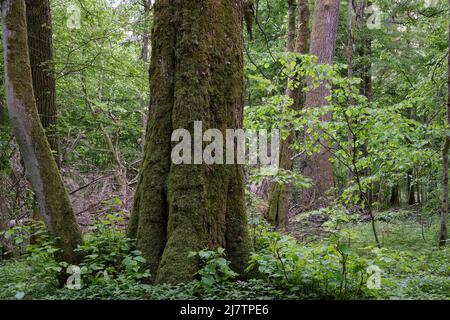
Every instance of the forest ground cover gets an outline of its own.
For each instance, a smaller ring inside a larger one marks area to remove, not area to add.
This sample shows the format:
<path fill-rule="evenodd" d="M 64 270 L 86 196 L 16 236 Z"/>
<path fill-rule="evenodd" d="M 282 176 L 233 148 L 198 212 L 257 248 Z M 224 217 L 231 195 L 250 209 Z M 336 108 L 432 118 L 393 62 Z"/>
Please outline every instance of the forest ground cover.
<path fill-rule="evenodd" d="M 450 261 L 450 250 L 446 248 L 439 249 L 436 245 L 436 237 L 439 224 L 437 217 L 430 217 L 425 224 L 417 222 L 417 211 L 412 208 L 385 211 L 377 213 L 377 225 L 383 245 L 381 249 L 374 247 L 368 222 L 354 220 L 350 214 L 341 208 L 330 208 L 317 212 L 311 212 L 307 220 L 325 213 L 332 219 L 325 219 L 318 227 L 310 228 L 310 235 L 299 243 L 299 231 L 310 223 L 304 219 L 293 222 L 289 231 L 281 233 L 273 230 L 261 219 L 253 217 L 252 233 L 255 249 L 249 263 L 249 276 L 244 281 L 230 269 L 223 251 L 204 250 L 194 254 L 199 255 L 204 263 L 193 282 L 176 285 L 153 285 L 145 281 L 148 274 L 141 266 L 145 260 L 139 251 L 133 248 L 133 241 L 126 238 L 121 227 L 124 218 L 119 214 L 109 214 L 94 225 L 85 236 L 86 243 L 79 249 L 85 253 L 85 258 L 81 266 L 81 289 L 60 288 L 57 275 L 64 266 L 54 261 L 55 243 L 39 228 L 35 232 L 40 239 L 37 244 L 27 244 L 30 228 L 18 227 L 7 235 L 14 253 L 0 264 L 0 299 L 7 299 L 222 299 L 446 299 L 450 299 L 450 266 L 445 261 Z M 369 289 L 370 278 L 378 269 L 380 273 L 380 286 Z"/>

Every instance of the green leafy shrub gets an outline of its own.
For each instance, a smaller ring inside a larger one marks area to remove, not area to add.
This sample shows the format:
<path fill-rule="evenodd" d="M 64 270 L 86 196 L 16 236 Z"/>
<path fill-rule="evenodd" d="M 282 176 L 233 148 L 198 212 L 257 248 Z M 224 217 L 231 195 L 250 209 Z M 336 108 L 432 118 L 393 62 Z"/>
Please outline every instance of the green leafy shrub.
<path fill-rule="evenodd" d="M 192 257 L 199 257 L 203 266 L 200 269 L 196 274 L 200 277 L 200 284 L 206 291 L 211 289 L 218 284 L 224 284 L 229 282 L 237 276 L 238 274 L 233 271 L 230 267 L 230 262 L 225 259 L 225 251 L 223 248 L 219 248 L 216 250 L 202 250 L 198 252 L 191 252 L 189 256 Z"/>
<path fill-rule="evenodd" d="M 0 299 L 26 299 L 32 297 L 39 297 L 45 294 L 45 292 L 54 290 L 58 286 L 57 275 L 63 269 L 54 257 L 58 250 L 55 246 L 56 240 L 48 235 L 42 222 L 37 222 L 27 225 L 17 225 L 1 233 L 4 238 L 10 240 L 13 245 L 12 249 L 15 253 L 23 251 L 23 256 L 19 259 L 14 259 L 4 262 L 0 274 Z M 35 239 L 35 243 L 26 245 L 32 236 Z"/>
<path fill-rule="evenodd" d="M 65 288 L 59 292 L 58 298 L 81 299 L 122 299 L 141 296 L 144 289 L 141 282 L 150 276 L 147 270 L 143 270 L 143 265 L 145 261 L 140 251 L 135 249 L 133 244 L 133 240 L 125 237 L 124 232 L 116 226 L 121 224 L 123 219 L 120 214 L 109 214 L 91 228 L 92 233 L 85 236 L 84 243 L 77 249 L 84 258 L 78 266 L 81 273 L 81 288 L 77 290 Z"/>
<path fill-rule="evenodd" d="M 288 291 L 291 297 L 307 299 L 315 298 L 344 299 L 351 299 L 376 296 L 376 291 L 368 289 L 366 284 L 369 277 L 367 269 L 372 263 L 367 259 L 363 257 L 347 243 L 340 240 L 344 236 L 349 238 L 350 234 L 345 230 L 341 230 L 329 238 L 329 242 L 319 243 L 300 244 L 290 236 L 268 230 L 268 226 L 262 225 L 259 229 L 258 237 L 256 238 L 257 250 L 252 254 L 247 271 L 256 271 L 268 281 L 282 289 Z M 327 222 L 331 227 L 332 221 L 346 221 L 341 217 L 336 217 Z"/>
<path fill-rule="evenodd" d="M 63 289 L 58 288 L 58 275 L 67 270 L 69 266 L 64 262 L 58 263 L 55 259 L 55 253 L 59 252 L 55 245 L 55 240 L 46 233 L 42 224 L 33 235 L 39 240 L 34 244 L 26 245 L 26 255 L 20 259 L 9 261 L 0 268 L 0 298 L 77 299 L 122 299 L 143 298 L 146 286 L 141 281 L 149 276 L 148 271 L 143 270 L 144 259 L 139 251 L 134 249 L 133 241 L 125 237 L 124 233 L 116 226 L 124 219 L 118 214 L 114 215 L 110 214 L 90 228 L 96 232 L 86 235 L 83 245 L 79 246 L 78 250 L 84 257 L 79 266 L 81 281 L 81 288 L 69 289 L 66 285 Z M 28 226 L 23 228 L 15 227 L 5 232 L 8 237 L 20 245 L 30 238 L 32 228 Z"/>

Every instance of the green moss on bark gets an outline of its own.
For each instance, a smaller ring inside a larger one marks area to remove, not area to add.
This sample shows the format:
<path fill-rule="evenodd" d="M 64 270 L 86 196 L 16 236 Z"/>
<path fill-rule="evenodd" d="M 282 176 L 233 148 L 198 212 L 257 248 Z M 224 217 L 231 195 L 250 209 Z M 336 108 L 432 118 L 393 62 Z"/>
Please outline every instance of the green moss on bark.
<path fill-rule="evenodd" d="M 25 13 L 25 4 L 23 0 L 5 0 L 1 3 L 2 7 L 3 38 L 5 61 L 8 108 L 14 134 L 19 145 L 22 157 L 24 161 L 28 176 L 39 204 L 39 209 L 49 231 L 59 238 L 59 246 L 62 250 L 60 258 L 69 262 L 78 262 L 78 255 L 73 251 L 81 241 L 81 235 L 69 197 L 64 185 L 56 163 L 45 135 L 44 130 L 39 120 L 33 92 L 31 71 L 27 43 L 27 33 Z"/>
<path fill-rule="evenodd" d="M 150 74 L 152 101 L 150 111 L 144 162 L 129 228 L 129 235 L 137 237 L 138 245 L 143 252 L 157 282 L 176 283 L 190 281 L 199 267 L 199 260 L 187 257 L 190 251 L 197 251 L 206 247 L 215 248 L 220 246 L 226 248 L 233 267 L 238 271 L 242 271 L 247 260 L 250 247 L 244 204 L 242 168 L 236 165 L 176 165 L 171 163 L 170 154 L 172 145 L 170 141 L 172 130 L 180 128 L 188 129 L 193 137 L 193 126 L 195 121 L 202 121 L 204 131 L 210 128 L 217 128 L 225 132 L 225 128 L 237 128 L 242 126 L 243 87 L 242 26 L 242 2 L 214 0 L 199 2 L 161 0 L 156 3 L 154 11 L 153 52 Z"/>

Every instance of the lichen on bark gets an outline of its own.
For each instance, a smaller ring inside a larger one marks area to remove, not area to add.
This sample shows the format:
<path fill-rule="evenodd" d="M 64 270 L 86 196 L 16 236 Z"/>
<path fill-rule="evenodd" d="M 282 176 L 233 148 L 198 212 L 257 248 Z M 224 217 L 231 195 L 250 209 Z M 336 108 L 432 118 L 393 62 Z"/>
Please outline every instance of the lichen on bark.
<path fill-rule="evenodd" d="M 48 230 L 58 238 L 58 244 L 61 250 L 59 258 L 69 262 L 78 262 L 78 255 L 73 251 L 81 241 L 81 235 L 70 200 L 44 132 L 42 125 L 39 119 L 32 84 L 32 79 L 27 42 L 27 30 L 25 14 L 25 4 L 23 0 L 5 0 L 1 2 L 3 40 L 8 111 L 14 135 L 18 143 L 28 176 L 39 204 L 40 213 L 46 224 Z"/>

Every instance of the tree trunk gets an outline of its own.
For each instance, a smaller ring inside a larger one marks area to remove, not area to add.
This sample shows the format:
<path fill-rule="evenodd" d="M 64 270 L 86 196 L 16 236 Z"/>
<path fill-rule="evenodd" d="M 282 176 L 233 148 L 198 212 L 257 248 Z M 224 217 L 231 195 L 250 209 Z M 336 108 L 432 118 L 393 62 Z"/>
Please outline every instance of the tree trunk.
<path fill-rule="evenodd" d="M 0 129 L 3 129 L 4 124 L 5 126 L 6 118 L 5 109 L 3 99 L 1 99 L 0 102 Z M 0 84 L 1 85 L 2 85 L 1 81 Z"/>
<path fill-rule="evenodd" d="M 415 186 L 412 184 L 413 174 L 413 170 L 409 170 L 407 173 L 407 180 L 408 198 L 408 203 L 409 205 L 413 205 L 416 204 L 415 190 Z"/>
<path fill-rule="evenodd" d="M 49 231 L 59 238 L 58 244 L 62 251 L 59 258 L 69 262 L 77 262 L 78 255 L 73 251 L 81 241 L 81 235 L 68 194 L 65 188 L 55 160 L 53 156 L 42 126 L 40 122 L 33 93 L 32 78 L 27 42 L 26 16 L 24 0 L 2 0 L 1 5 L 6 89 L 8 109 L 13 133 L 18 143 L 28 176 L 39 204 L 40 213 Z"/>
<path fill-rule="evenodd" d="M 144 0 L 144 25 L 143 40 L 142 55 L 142 59 L 144 63 L 144 67 L 146 74 L 148 74 L 149 68 L 149 52 L 150 34 L 148 29 L 149 27 L 150 16 L 151 4 L 151 0 Z M 148 119 L 148 101 L 149 97 L 147 93 L 147 95 L 141 95 L 140 99 L 142 112 L 142 123 L 144 129 L 142 135 L 142 148 L 144 151 L 145 145 L 146 127 Z"/>
<path fill-rule="evenodd" d="M 298 0 L 298 15 L 299 19 L 298 28 L 297 40 L 295 40 L 295 31 L 296 27 L 295 18 L 295 4 L 294 0 L 288 0 L 289 10 L 289 25 L 287 50 L 290 52 L 295 52 L 304 54 L 307 53 L 307 47 L 310 33 L 309 30 L 309 9 L 307 0 Z M 268 217 L 270 223 L 277 227 L 286 227 L 288 223 L 289 201 L 289 191 L 287 185 L 273 184 L 270 194 Z M 292 170 L 293 166 L 291 145 L 294 138 L 294 132 L 286 140 L 281 141 L 280 156 L 280 168 L 288 170 Z M 290 81 L 301 81 L 301 79 L 288 79 L 286 91 L 286 95 L 293 100 L 293 104 L 290 108 L 298 108 L 300 105 L 300 99 L 301 95 L 300 90 L 290 89 Z"/>
<path fill-rule="evenodd" d="M 192 134 L 194 121 L 202 121 L 203 129 L 216 128 L 223 132 L 226 128 L 241 128 L 243 108 L 243 46 L 242 29 L 243 5 L 241 0 L 215 1 L 179 1 L 158 0 L 154 6 L 154 21 L 152 39 L 152 56 L 150 69 L 151 99 L 144 158 L 136 193 L 134 206 L 128 229 L 128 236 L 137 239 L 137 244 L 145 257 L 151 272 L 157 282 L 176 283 L 190 281 L 199 268 L 199 260 L 188 256 L 191 251 L 198 251 L 207 247 L 211 248 L 224 247 L 232 267 L 236 272 L 243 272 L 248 258 L 250 247 L 244 203 L 243 167 L 236 165 L 174 164 L 171 160 L 171 136 L 174 129 L 185 128 Z"/>
<path fill-rule="evenodd" d="M 450 21 L 449 24 L 449 38 L 448 42 L 449 46 L 448 65 L 448 88 L 447 111 L 447 127 L 444 146 L 443 147 L 442 156 L 443 154 L 443 175 L 442 184 L 443 194 L 441 212 L 441 222 L 439 240 L 439 246 L 442 247 L 446 245 L 448 238 L 448 193 L 449 189 L 448 182 L 448 158 L 450 143 L 450 139 L 448 131 L 450 127 Z M 450 0 L 449 1 L 449 7 L 450 5 Z"/>
<path fill-rule="evenodd" d="M 5 189 L 4 182 L 5 184 L 4 172 L 3 174 L 4 169 L 0 163 L 0 231 L 5 229 L 6 221 L 6 204 Z M 5 130 L 5 128 L 4 128 L 6 120 L 6 116 L 4 102 L 2 97 L 0 100 L 0 136 Z M 4 85 L 3 84 L 3 79 L 0 79 L 0 86 Z"/>
<path fill-rule="evenodd" d="M 4 184 L 4 175 L 1 166 L 0 167 L 0 231 L 4 231 L 7 221 L 7 216 L 6 199 L 4 193 L 5 189 Z"/>
<path fill-rule="evenodd" d="M 396 184 L 392 187 L 391 192 L 390 205 L 393 207 L 399 207 L 400 205 L 400 199 L 399 188 L 398 184 Z"/>
<path fill-rule="evenodd" d="M 39 116 L 52 150 L 55 154 L 55 158 L 58 159 L 58 139 L 56 129 L 57 116 L 56 95 L 56 86 L 53 62 L 53 52 L 52 29 L 50 6 L 49 0 L 26 0 L 26 10 L 29 52 L 33 83 L 34 94 L 36 101 Z"/>
<path fill-rule="evenodd" d="M 348 0 L 348 33 L 347 54 L 348 76 L 349 79 L 353 78 L 353 46 L 354 42 L 353 25 L 353 0 Z M 348 135 L 349 155 L 353 158 L 353 147 L 352 145 L 354 140 L 353 139 L 354 137 L 349 129 Z M 347 176 L 349 185 L 353 179 L 353 171 L 349 167 Z M 350 95 L 349 100 L 349 104 L 351 107 L 354 103 L 354 99 Z M 349 120 L 352 121 L 352 119 Z"/>
<path fill-rule="evenodd" d="M 325 64 L 332 64 L 334 59 L 340 8 L 340 0 L 316 0 L 315 5 L 313 23 L 311 35 L 311 41 L 310 54 L 318 57 L 318 63 Z M 303 191 L 301 202 L 304 209 L 308 209 L 311 207 L 320 207 L 326 205 L 326 193 L 333 188 L 333 168 L 329 159 L 331 155 L 328 149 L 325 146 L 319 153 L 315 154 L 307 160 L 304 171 L 304 175 L 312 180 L 313 186 L 309 189 Z M 330 95 L 330 90 L 326 87 L 326 83 L 322 83 L 317 89 L 312 88 L 306 95 L 305 107 L 310 108 L 314 108 L 323 106 L 327 104 L 326 97 Z M 325 116 L 324 121 L 331 121 L 331 114 Z M 322 141 L 322 144 L 326 145 L 326 141 Z"/>

